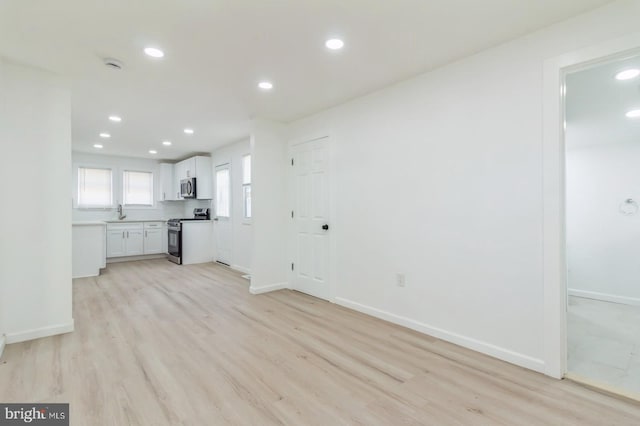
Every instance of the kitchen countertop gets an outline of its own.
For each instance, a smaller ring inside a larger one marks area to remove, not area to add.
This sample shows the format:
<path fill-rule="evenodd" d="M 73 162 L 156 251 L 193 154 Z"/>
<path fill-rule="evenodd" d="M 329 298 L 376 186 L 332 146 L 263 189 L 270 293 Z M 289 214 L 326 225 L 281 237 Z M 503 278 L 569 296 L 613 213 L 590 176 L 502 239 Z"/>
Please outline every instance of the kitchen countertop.
<path fill-rule="evenodd" d="M 104 221 L 75 221 L 77 222 L 72 222 L 72 226 L 106 226 L 106 222 Z"/>
<path fill-rule="evenodd" d="M 108 220 L 104 222 L 109 223 L 133 223 L 152 222 L 167 222 L 167 219 L 134 219 L 128 220 L 130 219 L 125 219 L 123 220 Z"/>

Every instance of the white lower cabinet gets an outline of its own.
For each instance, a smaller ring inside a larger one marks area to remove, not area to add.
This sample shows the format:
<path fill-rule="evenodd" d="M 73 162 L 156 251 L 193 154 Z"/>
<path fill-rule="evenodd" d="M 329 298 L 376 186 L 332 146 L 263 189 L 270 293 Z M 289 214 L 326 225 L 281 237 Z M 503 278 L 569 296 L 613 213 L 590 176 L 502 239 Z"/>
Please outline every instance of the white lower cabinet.
<path fill-rule="evenodd" d="M 167 163 L 160 163 L 160 182 L 159 201 L 171 201 L 178 200 L 179 196 L 174 171 L 174 165 Z"/>
<path fill-rule="evenodd" d="M 160 222 L 150 222 L 144 224 L 144 254 L 158 254 L 163 253 L 163 224 Z"/>
<path fill-rule="evenodd" d="M 191 221 L 184 221 L 182 224 L 182 265 L 213 262 L 213 232 L 212 221 L 208 220 L 195 220 Z"/>
<path fill-rule="evenodd" d="M 126 231 L 122 230 L 113 230 L 107 229 L 107 257 L 118 257 L 126 255 Z"/>
<path fill-rule="evenodd" d="M 107 258 L 130 256 L 135 256 L 151 254 L 160 254 L 164 252 L 163 234 L 164 226 L 163 222 L 138 222 L 134 223 L 107 223 Z"/>
<path fill-rule="evenodd" d="M 144 241 L 143 230 L 141 226 L 140 228 L 132 229 L 127 231 L 126 248 L 126 255 L 129 256 L 141 255 L 144 254 Z"/>

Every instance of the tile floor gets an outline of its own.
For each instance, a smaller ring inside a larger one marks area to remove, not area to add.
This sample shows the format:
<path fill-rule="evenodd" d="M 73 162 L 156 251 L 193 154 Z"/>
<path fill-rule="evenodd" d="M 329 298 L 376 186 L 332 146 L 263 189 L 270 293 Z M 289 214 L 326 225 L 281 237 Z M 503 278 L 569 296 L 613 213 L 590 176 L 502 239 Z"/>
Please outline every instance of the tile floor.
<path fill-rule="evenodd" d="M 570 296 L 568 312 L 568 372 L 626 391 L 640 394 L 640 306 L 633 306 L 600 301 L 578 297 Z"/>

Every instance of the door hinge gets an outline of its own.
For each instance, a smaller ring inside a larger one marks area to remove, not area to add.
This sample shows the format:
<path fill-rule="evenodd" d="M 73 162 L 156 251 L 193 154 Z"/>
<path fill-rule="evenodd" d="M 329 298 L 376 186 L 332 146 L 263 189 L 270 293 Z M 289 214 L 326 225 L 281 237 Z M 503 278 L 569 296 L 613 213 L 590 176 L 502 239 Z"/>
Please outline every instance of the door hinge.
<path fill-rule="evenodd" d="M 291 166 L 294 166 L 294 158 L 291 158 Z"/>
<path fill-rule="evenodd" d="M 291 263 L 291 269 L 293 272 L 294 268 L 294 263 Z"/>

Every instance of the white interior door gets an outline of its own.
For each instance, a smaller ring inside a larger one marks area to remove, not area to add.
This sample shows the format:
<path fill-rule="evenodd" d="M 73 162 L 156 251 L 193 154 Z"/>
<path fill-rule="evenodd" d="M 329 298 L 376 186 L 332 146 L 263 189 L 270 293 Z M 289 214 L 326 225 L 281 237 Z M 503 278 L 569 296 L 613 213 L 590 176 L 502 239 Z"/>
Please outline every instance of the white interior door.
<path fill-rule="evenodd" d="M 292 267 L 291 278 L 292 288 L 305 293 L 327 300 L 331 297 L 329 286 L 329 239 L 330 234 L 329 209 L 329 170 L 328 137 L 293 146 L 292 153 L 292 216 L 294 233 L 292 243 L 294 260 Z"/>
<path fill-rule="evenodd" d="M 232 239 L 231 208 L 232 208 L 231 199 L 231 175 L 230 164 L 224 164 L 216 167 L 215 179 L 216 189 L 216 197 L 214 221 L 214 229 L 216 245 L 216 261 L 227 265 L 231 265 Z"/>

